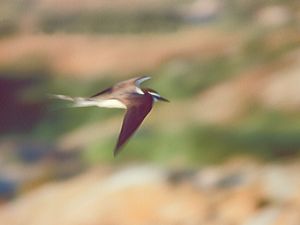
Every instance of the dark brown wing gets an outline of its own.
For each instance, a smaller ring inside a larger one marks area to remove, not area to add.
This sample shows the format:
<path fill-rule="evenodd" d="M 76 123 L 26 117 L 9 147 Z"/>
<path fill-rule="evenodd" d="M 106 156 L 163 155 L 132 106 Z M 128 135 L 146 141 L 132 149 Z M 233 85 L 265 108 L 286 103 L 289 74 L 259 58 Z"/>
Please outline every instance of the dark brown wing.
<path fill-rule="evenodd" d="M 89 97 L 92 98 L 105 94 L 110 93 L 111 93 L 112 89 L 112 87 L 108 88 L 91 96 Z"/>
<path fill-rule="evenodd" d="M 128 107 L 126 114 L 124 118 L 120 134 L 118 140 L 117 144 L 114 151 L 114 157 L 118 154 L 121 149 L 121 148 L 134 133 L 141 124 L 142 123 L 144 119 L 151 110 L 153 102 L 152 96 L 147 93 L 143 95 L 137 95 L 130 100 L 135 103 Z"/>

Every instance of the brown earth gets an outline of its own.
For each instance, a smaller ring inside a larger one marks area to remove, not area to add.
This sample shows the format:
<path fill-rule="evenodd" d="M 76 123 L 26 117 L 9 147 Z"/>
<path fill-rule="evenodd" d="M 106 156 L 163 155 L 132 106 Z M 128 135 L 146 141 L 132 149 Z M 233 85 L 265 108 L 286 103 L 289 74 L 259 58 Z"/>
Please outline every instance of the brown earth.
<path fill-rule="evenodd" d="M 33 57 L 39 63 L 44 60 L 56 73 L 72 76 L 77 76 L 83 79 L 92 79 L 98 78 L 100 74 L 106 72 L 122 74 L 126 75 L 138 73 L 156 68 L 160 65 L 173 59 L 200 56 L 210 57 L 219 55 L 229 51 L 233 43 L 237 44 L 239 34 L 231 34 L 213 30 L 204 29 L 202 30 L 187 30 L 176 33 L 169 34 L 149 35 L 90 36 L 58 34 L 50 35 L 28 35 L 18 36 L 14 38 L 4 39 L 0 40 L 0 64 L 2 66 L 21 63 L 29 57 Z"/>

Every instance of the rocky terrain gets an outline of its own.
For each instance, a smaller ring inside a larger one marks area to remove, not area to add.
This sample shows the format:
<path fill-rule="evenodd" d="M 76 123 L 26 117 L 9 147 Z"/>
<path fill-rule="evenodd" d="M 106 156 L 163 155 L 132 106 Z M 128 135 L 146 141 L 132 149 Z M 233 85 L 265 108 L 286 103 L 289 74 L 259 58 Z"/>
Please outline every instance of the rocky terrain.
<path fill-rule="evenodd" d="M 282 163 L 272 163 L 264 164 L 247 159 L 233 159 L 221 165 L 204 167 L 197 169 L 168 169 L 164 167 L 151 165 L 140 165 L 122 166 L 118 168 L 106 167 L 98 167 L 88 170 L 78 177 L 63 181 L 46 183 L 40 187 L 9 203 L 1 206 L 0 211 L 0 220 L 2 224 L 19 225 L 52 225 L 56 224 L 67 225 L 81 225 L 85 224 L 94 225 L 148 225 L 152 224 L 177 225 L 197 225 L 201 224 L 218 225 L 296 225 L 300 223 L 300 177 L 298 173 L 300 166 L 299 162 L 293 161 Z"/>

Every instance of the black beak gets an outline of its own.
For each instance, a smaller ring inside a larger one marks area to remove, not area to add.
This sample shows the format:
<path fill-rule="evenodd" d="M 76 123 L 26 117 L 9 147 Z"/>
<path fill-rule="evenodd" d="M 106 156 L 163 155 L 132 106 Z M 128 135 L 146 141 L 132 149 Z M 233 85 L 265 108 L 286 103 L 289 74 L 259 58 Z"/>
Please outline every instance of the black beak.
<path fill-rule="evenodd" d="M 156 98 L 158 99 L 158 100 L 166 102 L 171 102 L 169 100 L 160 96 Z"/>

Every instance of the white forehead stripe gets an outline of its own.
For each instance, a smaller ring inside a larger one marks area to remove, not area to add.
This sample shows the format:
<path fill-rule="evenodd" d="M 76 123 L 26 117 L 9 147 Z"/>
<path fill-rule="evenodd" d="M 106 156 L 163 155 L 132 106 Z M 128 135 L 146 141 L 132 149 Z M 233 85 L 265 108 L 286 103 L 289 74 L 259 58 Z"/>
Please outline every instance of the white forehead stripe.
<path fill-rule="evenodd" d="M 149 91 L 150 94 L 155 97 L 159 97 L 157 98 L 162 97 L 157 93 Z"/>

